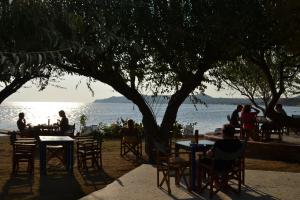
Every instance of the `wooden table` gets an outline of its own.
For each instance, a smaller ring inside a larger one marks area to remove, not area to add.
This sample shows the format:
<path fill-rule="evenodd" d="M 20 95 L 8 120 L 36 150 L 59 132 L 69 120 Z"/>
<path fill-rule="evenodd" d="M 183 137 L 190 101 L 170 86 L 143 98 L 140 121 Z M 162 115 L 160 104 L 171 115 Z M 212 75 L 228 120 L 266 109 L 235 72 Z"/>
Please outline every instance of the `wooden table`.
<path fill-rule="evenodd" d="M 47 145 L 63 145 L 65 150 L 66 166 L 66 170 L 71 173 L 73 172 L 73 153 L 74 139 L 68 136 L 39 136 L 40 154 L 40 174 L 42 175 L 46 175 L 47 155 L 47 150 L 46 152 Z"/>
<path fill-rule="evenodd" d="M 213 146 L 215 142 L 214 141 L 206 140 L 199 140 L 198 143 L 193 143 L 190 141 L 177 141 L 175 144 L 175 152 L 179 152 L 180 149 L 183 149 L 191 152 L 191 169 L 192 167 L 191 173 L 192 171 L 191 178 L 191 184 L 192 190 L 196 191 L 196 183 L 195 185 L 196 179 L 197 170 L 196 159 L 196 152 L 202 152 L 204 153 Z"/>

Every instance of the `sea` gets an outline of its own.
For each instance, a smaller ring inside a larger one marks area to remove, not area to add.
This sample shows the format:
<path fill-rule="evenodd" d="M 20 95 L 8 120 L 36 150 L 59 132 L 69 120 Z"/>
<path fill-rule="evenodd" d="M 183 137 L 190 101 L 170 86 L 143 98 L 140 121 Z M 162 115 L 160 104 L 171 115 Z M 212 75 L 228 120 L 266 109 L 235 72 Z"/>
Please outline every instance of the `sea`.
<path fill-rule="evenodd" d="M 0 105 L 0 129 L 5 130 L 17 130 L 16 122 L 18 119 L 18 113 L 23 112 L 25 113 L 25 118 L 27 123 L 31 123 L 31 125 L 46 124 L 50 121 L 50 124 L 56 123 L 59 118 L 58 112 L 63 109 L 69 119 L 69 124 L 76 124 L 76 129 L 78 132 L 80 125 L 79 120 L 81 115 L 87 115 L 87 125 L 97 125 L 100 123 L 105 123 L 107 124 L 116 123 L 122 119 L 128 119 L 130 118 L 137 122 L 142 122 L 142 116 L 137 106 L 131 103 L 91 103 L 69 102 L 6 102 Z M 218 128 L 221 128 L 223 124 L 228 123 L 227 116 L 231 114 L 237 105 L 209 104 L 205 105 L 201 104 L 195 106 L 191 104 L 182 104 L 177 115 L 177 121 L 185 126 L 185 125 L 194 124 L 194 128 L 199 130 L 200 134 L 211 132 Z M 158 123 L 160 123 L 166 108 L 167 104 L 160 104 L 158 105 L 153 105 L 152 109 Z M 283 106 L 288 115 L 300 115 L 300 107 L 288 106 Z"/>

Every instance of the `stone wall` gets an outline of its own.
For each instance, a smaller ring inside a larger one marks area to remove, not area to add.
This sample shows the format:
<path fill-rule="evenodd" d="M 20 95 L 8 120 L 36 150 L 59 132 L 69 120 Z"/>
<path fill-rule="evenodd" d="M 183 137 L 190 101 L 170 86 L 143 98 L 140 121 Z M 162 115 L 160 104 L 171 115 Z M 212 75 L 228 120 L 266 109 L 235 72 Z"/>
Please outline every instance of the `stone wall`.
<path fill-rule="evenodd" d="M 246 152 L 246 157 L 251 158 L 269 160 L 285 161 L 294 162 L 300 162 L 300 145 L 281 142 L 262 142 L 250 141 L 247 143 Z M 205 139 L 213 140 L 217 140 L 221 138 L 220 136 L 211 134 L 207 134 L 206 136 L 205 134 Z"/>

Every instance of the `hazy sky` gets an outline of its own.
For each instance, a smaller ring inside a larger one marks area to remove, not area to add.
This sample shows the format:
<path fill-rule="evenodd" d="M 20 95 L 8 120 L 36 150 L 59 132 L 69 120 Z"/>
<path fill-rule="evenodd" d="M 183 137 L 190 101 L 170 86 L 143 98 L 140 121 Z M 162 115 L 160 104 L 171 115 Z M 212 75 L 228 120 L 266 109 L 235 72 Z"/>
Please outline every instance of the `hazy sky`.
<path fill-rule="evenodd" d="M 6 102 L 11 101 L 56 101 L 61 102 L 59 101 L 78 102 L 91 102 L 96 99 L 100 99 L 107 98 L 113 96 L 120 96 L 120 94 L 114 90 L 109 86 L 100 82 L 96 82 L 92 84 L 92 87 L 95 92 L 94 98 L 85 83 L 86 78 L 77 76 L 68 76 L 70 75 L 64 77 L 64 80 L 56 84 L 65 88 L 66 89 L 56 88 L 58 87 L 48 86 L 44 91 L 38 91 L 37 87 L 29 83 L 24 86 L 17 92 L 5 100 Z M 224 91 L 218 92 L 213 86 L 209 86 L 206 92 L 209 95 L 215 97 L 238 97 L 238 94 L 232 95 L 232 92 Z M 81 81 L 81 83 L 76 90 L 76 86 L 79 81 Z"/>

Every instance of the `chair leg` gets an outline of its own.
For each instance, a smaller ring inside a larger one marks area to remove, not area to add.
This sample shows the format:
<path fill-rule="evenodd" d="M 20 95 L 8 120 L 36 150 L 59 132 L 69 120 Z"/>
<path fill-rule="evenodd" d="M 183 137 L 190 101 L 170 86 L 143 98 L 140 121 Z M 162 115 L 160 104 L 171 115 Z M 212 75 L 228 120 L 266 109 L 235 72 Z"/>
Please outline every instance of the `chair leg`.
<path fill-rule="evenodd" d="M 171 194 L 170 181 L 170 175 L 168 171 L 167 174 L 167 180 L 166 178 L 168 190 L 168 194 Z"/>
<path fill-rule="evenodd" d="M 159 170 L 157 166 L 157 187 L 159 187 Z"/>
<path fill-rule="evenodd" d="M 198 184 L 197 185 L 198 189 L 197 190 L 201 192 L 202 190 L 203 175 L 204 175 L 202 168 L 199 169 Z"/>
<path fill-rule="evenodd" d="M 209 198 L 211 199 L 212 198 L 214 193 L 213 189 L 214 183 L 214 178 L 215 180 L 214 176 L 210 176 L 209 181 L 209 185 L 210 189 L 209 192 Z"/>
<path fill-rule="evenodd" d="M 238 172 L 238 193 L 242 192 L 241 191 L 242 177 L 241 172 Z"/>

